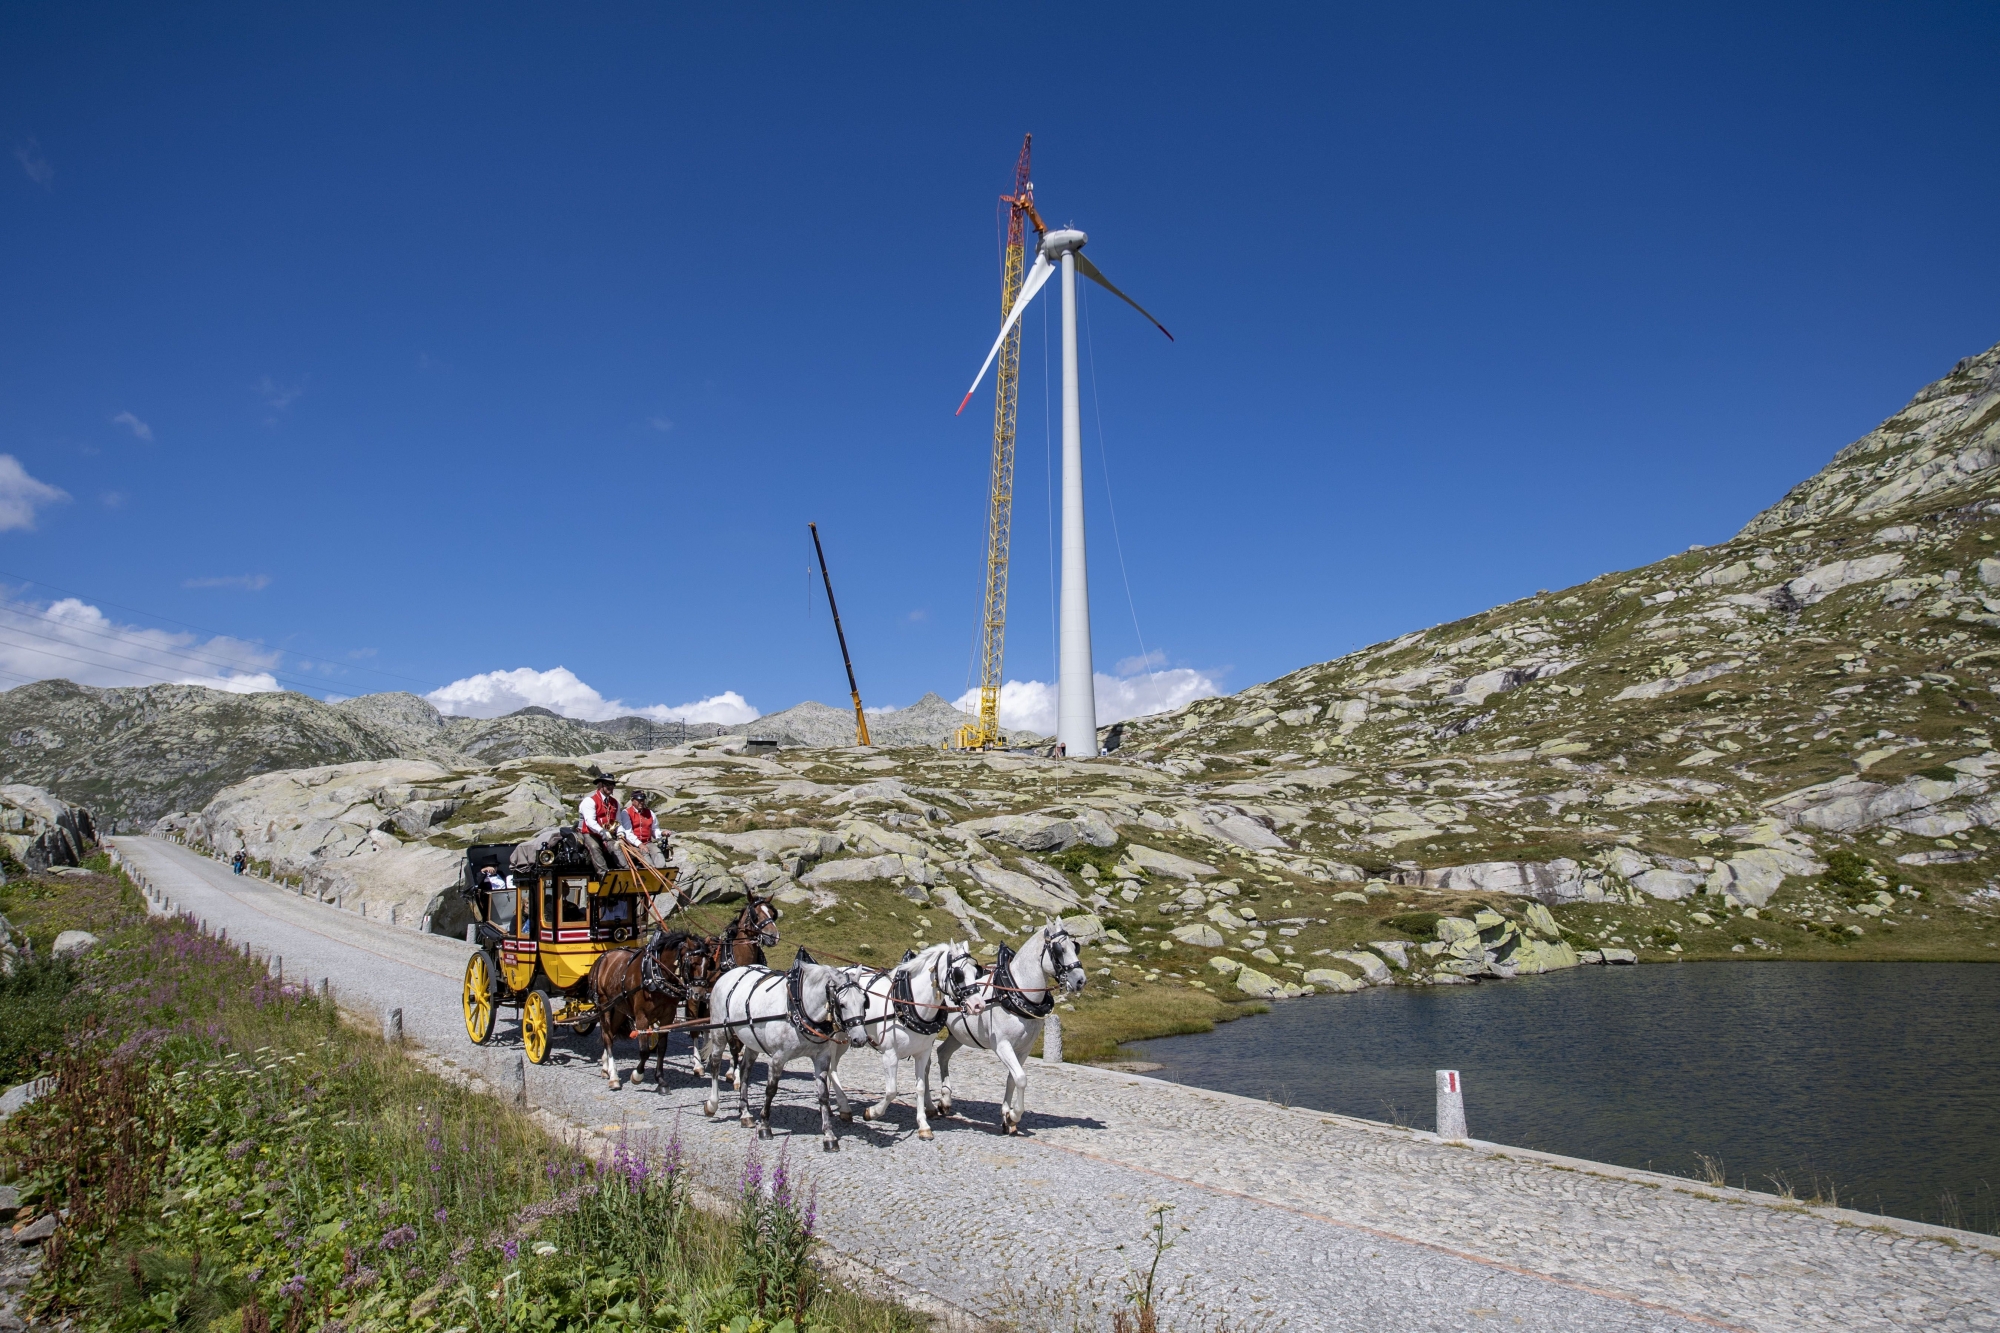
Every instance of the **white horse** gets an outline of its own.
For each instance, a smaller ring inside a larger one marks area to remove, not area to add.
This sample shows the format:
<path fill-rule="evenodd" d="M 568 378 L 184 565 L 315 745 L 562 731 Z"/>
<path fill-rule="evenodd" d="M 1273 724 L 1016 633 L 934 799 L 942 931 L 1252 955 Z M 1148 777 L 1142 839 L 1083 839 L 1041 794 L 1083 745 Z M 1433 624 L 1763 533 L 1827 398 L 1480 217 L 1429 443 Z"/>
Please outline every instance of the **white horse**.
<path fill-rule="evenodd" d="M 929 1121 L 929 1069 L 933 1047 L 952 1006 L 959 1005 L 977 990 L 982 976 L 966 945 L 947 941 L 912 954 L 886 973 L 859 967 L 841 969 L 865 989 L 867 1009 L 863 1026 L 868 1044 L 880 1052 L 886 1085 L 880 1101 L 862 1111 L 864 1120 L 885 1120 L 897 1093 L 900 1060 L 910 1059 L 915 1067 L 917 1138 L 928 1141 L 934 1137 Z M 837 1078 L 840 1054 L 833 1061 L 834 1087 L 844 1100 L 845 1093 Z"/>
<path fill-rule="evenodd" d="M 703 1113 L 715 1117 L 719 1107 L 721 1062 L 734 1040 L 744 1048 L 738 1071 L 740 1124 L 750 1128 L 748 1064 L 759 1054 L 765 1059 L 768 1074 L 759 1138 L 771 1138 L 770 1115 L 785 1065 L 799 1058 L 811 1059 L 821 1117 L 823 1147 L 830 1152 L 839 1148 L 829 1105 L 830 1068 L 841 1042 L 865 1042 L 866 999 L 859 984 L 830 967 L 814 962 L 802 948 L 789 972 L 778 972 L 761 965 L 738 966 L 720 976 L 711 995 L 710 1024 L 702 1046 L 703 1061 L 710 1071 L 711 1092 Z M 840 1093 L 842 1118 L 852 1118 L 844 1091 Z"/>
<path fill-rule="evenodd" d="M 1007 1075 L 1001 1110 L 1001 1126 L 1006 1134 L 1016 1134 L 1025 1113 L 1027 1082 L 1024 1061 L 1055 1002 L 1054 985 L 1072 995 L 1081 990 L 1087 978 L 1079 960 L 1079 945 L 1062 924 L 1052 919 L 1024 942 L 1017 954 L 1003 947 L 994 965 L 983 975 L 978 996 L 959 1013 L 947 1015 L 947 1037 L 935 1048 L 941 1094 L 937 1110 L 945 1116 L 953 1112 L 948 1068 L 952 1054 L 964 1045 L 995 1052 Z"/>

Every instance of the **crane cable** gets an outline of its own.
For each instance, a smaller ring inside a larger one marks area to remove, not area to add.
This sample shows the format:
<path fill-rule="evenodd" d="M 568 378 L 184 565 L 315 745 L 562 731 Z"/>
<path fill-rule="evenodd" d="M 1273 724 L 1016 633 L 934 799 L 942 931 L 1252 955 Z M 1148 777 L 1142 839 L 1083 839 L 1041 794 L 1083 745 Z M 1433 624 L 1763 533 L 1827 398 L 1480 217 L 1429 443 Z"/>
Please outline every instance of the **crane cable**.
<path fill-rule="evenodd" d="M 1112 521 L 1114 540 L 1133 624 L 1149 679 L 1157 685 L 1157 675 L 1145 645 L 1126 567 L 1112 490 L 1102 420 L 1101 403 L 1095 375 L 1094 344 L 1091 338 L 1087 291 L 1080 302 L 1083 308 L 1087 352 L 1090 368 L 1093 407 L 1098 429 L 1101 465 L 1104 477 L 1107 505 Z"/>

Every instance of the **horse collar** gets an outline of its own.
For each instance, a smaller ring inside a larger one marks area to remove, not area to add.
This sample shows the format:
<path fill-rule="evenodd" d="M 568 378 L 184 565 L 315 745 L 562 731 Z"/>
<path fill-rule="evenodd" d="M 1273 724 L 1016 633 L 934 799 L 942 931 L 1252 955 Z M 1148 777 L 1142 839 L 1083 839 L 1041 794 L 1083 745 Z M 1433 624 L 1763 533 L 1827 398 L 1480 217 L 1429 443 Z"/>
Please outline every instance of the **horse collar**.
<path fill-rule="evenodd" d="M 993 981 L 999 1005 L 1024 1020 L 1038 1020 L 1046 1018 L 1055 1005 L 1055 988 L 1045 981 L 1044 994 L 1040 1001 L 1031 1001 L 1022 993 L 1011 974 L 1011 963 L 1016 954 L 1002 942 L 994 968 Z M 1046 950 L 1043 962 L 1046 969 Z"/>
<path fill-rule="evenodd" d="M 805 977 L 804 966 L 812 961 L 802 947 L 798 952 L 793 965 L 786 975 L 787 1016 L 796 1033 L 809 1041 L 823 1044 L 833 1039 L 832 1029 L 821 1029 L 815 1026 L 804 1008 L 803 990 Z M 835 1019 L 835 1008 L 830 984 L 826 996 L 829 1020 Z"/>
<path fill-rule="evenodd" d="M 945 1026 L 945 1018 L 942 1005 L 938 1005 L 938 1012 L 928 1020 L 919 1016 L 908 969 L 900 966 L 893 974 L 891 993 L 891 1004 L 895 1014 L 895 1021 L 916 1036 L 933 1036 Z"/>

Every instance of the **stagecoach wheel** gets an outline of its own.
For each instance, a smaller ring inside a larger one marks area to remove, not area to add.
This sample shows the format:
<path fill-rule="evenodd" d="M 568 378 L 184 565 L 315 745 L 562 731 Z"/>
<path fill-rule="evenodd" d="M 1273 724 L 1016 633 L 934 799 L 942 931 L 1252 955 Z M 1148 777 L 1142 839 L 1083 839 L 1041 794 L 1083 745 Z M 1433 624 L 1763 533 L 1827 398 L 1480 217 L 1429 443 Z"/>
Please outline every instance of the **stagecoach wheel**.
<path fill-rule="evenodd" d="M 539 990 L 530 990 L 524 997 L 521 1012 L 521 1029 L 524 1051 L 528 1060 L 538 1065 L 546 1062 L 549 1052 L 552 1022 L 547 995 Z"/>
<path fill-rule="evenodd" d="M 489 1039 L 493 1030 L 495 1005 L 493 1000 L 494 978 L 490 962 L 485 952 L 475 952 L 468 960 L 464 978 L 462 1004 L 466 1027 L 470 1040 L 477 1045 L 484 1045 Z"/>

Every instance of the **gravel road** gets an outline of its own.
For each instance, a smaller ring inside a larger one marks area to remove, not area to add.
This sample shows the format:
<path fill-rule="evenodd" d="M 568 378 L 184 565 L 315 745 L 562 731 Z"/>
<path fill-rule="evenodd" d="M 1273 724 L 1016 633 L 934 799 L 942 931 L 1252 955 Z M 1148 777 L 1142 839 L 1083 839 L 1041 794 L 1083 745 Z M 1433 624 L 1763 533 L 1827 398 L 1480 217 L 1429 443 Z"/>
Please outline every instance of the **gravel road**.
<path fill-rule="evenodd" d="M 1011 1139 L 996 1132 L 999 1064 L 972 1051 L 958 1058 L 959 1118 L 935 1120 L 936 1140 L 919 1142 L 907 1103 L 884 1126 L 842 1125 L 843 1152 L 819 1153 L 809 1077 L 787 1078 L 775 1117 L 779 1139 L 818 1181 L 822 1232 L 830 1247 L 950 1306 L 1026 1329 L 1067 1331 L 1090 1300 L 1109 1310 L 1139 1262 L 1151 1208 L 1166 1203 L 1177 1240 L 1161 1266 L 1169 1328 L 1310 1329 L 1949 1329 L 2000 1330 L 2000 1241 L 1841 1210 L 1784 1206 L 1772 1197 L 1483 1143 L 1445 1144 L 1428 1135 L 1088 1067 L 1033 1065 L 1025 1132 Z M 363 1014 L 400 1006 L 409 1041 L 497 1084 L 520 1050 L 510 1014 L 484 1050 L 466 1040 L 457 1000 L 467 945 L 345 913 L 251 878 L 167 841 L 117 838 L 116 850 L 179 910 L 281 959 L 286 976 L 329 977 L 342 1004 Z M 528 1068 L 530 1100 L 580 1129 L 678 1129 L 695 1163 L 716 1181 L 735 1175 L 752 1138 L 731 1119 L 707 1121 L 681 1045 L 665 1091 L 606 1088 L 593 1036 L 560 1044 L 548 1065 Z M 880 1068 L 870 1052 L 842 1066 L 849 1089 L 880 1089 Z"/>

